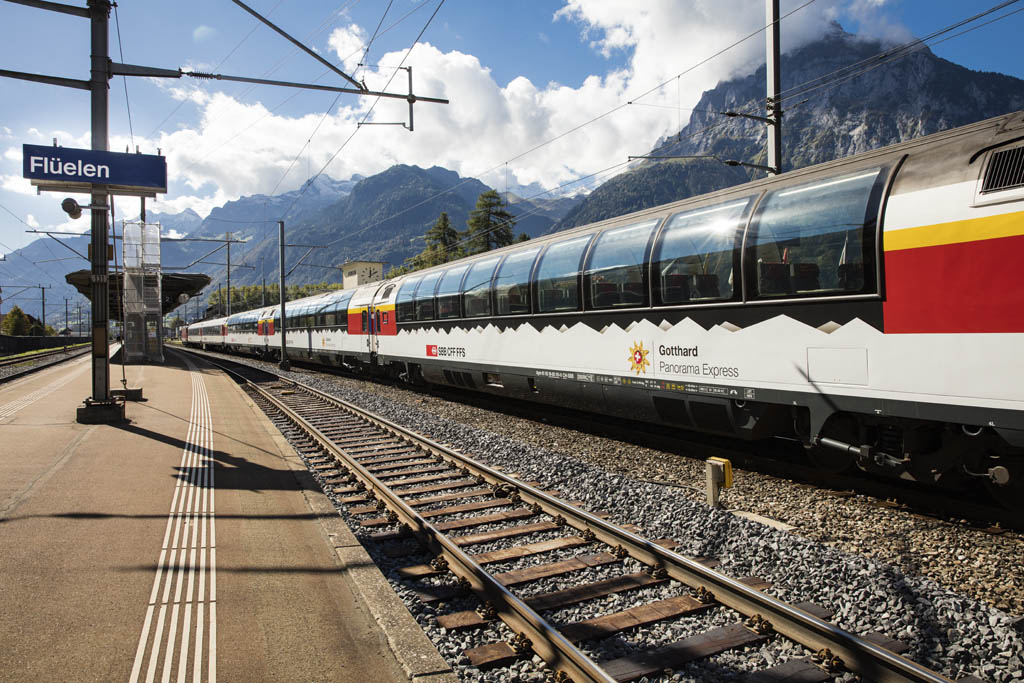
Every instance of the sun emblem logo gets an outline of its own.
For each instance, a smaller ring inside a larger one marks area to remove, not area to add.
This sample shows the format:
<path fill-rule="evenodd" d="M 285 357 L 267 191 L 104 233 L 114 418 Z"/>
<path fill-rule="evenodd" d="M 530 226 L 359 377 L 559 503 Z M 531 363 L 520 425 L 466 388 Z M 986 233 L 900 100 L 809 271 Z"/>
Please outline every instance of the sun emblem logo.
<path fill-rule="evenodd" d="M 644 348 L 642 341 L 634 343 L 630 350 L 630 357 L 631 371 L 634 371 L 638 375 L 642 373 L 646 373 L 646 370 L 652 363 L 648 360 L 649 350 Z"/>

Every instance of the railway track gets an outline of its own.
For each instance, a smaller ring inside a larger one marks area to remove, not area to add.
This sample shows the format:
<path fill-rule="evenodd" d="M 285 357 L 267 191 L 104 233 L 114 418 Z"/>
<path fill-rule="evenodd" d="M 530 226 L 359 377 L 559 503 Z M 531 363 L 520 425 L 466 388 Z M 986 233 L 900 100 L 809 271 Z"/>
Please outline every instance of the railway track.
<path fill-rule="evenodd" d="M 21 355 L 13 357 L 0 358 L 0 367 L 7 367 L 24 363 L 33 362 L 37 360 L 43 359 L 66 353 L 74 352 L 75 348 L 70 351 L 63 348 L 59 348 L 30 355 Z"/>
<path fill-rule="evenodd" d="M 58 349 L 26 357 L 0 359 L 0 371 L 4 371 L 0 376 L 0 383 L 12 381 L 67 360 L 79 357 L 89 352 L 89 347 L 87 346 L 70 350 Z M 29 363 L 33 364 L 21 370 L 8 371 L 8 369 Z M 56 358 L 57 360 L 40 364 L 38 360 L 51 360 Z"/>
<path fill-rule="evenodd" d="M 615 525 L 532 482 L 522 481 L 314 389 L 244 365 L 246 377 L 260 372 L 262 379 L 247 379 L 230 368 L 236 364 L 218 359 L 217 364 L 239 377 L 246 391 L 294 441 L 310 465 L 333 490 L 354 518 L 382 544 L 414 537 L 435 556 L 429 564 L 412 564 L 399 571 L 407 580 L 426 579 L 419 598 L 437 602 L 471 591 L 480 599 L 476 610 L 447 613 L 437 620 L 446 629 L 475 628 L 499 617 L 516 635 L 511 642 L 495 642 L 466 652 L 473 666 L 484 670 L 535 653 L 541 656 L 559 679 L 583 681 L 629 681 L 661 673 L 733 648 L 753 646 L 773 638 L 787 638 L 813 653 L 749 675 L 746 681 L 826 681 L 850 671 L 867 680 L 939 682 L 951 680 L 899 655 L 906 646 L 882 634 L 852 634 L 829 622 L 830 612 L 812 604 L 786 604 L 761 591 L 768 585 L 754 577 L 731 578 L 714 570 L 714 563 L 674 552 L 672 541 L 644 538 L 637 529 Z M 728 624 L 653 649 L 595 662 L 584 644 L 653 622 L 714 609 L 729 610 Z M 677 595 L 572 623 L 551 622 L 546 617 L 561 608 L 655 585 L 678 585 Z M 535 581 L 595 566 L 623 566 L 623 572 L 614 577 L 542 594 L 530 589 Z M 473 552 L 474 546 L 548 531 L 546 540 L 485 552 Z M 495 573 L 489 567 L 516 560 L 523 566 Z M 645 566 L 645 571 L 625 572 L 627 564 Z M 548 556 L 557 553 L 568 558 L 552 562 Z"/>

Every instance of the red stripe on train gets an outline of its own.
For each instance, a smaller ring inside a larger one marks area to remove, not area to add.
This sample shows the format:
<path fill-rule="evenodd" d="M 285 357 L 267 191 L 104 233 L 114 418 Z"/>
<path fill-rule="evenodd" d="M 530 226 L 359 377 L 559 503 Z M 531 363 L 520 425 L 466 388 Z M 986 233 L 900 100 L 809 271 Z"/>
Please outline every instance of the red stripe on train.
<path fill-rule="evenodd" d="M 979 241 L 885 252 L 886 296 L 884 307 L 884 328 L 886 333 L 1024 333 L 1024 235 Z"/>

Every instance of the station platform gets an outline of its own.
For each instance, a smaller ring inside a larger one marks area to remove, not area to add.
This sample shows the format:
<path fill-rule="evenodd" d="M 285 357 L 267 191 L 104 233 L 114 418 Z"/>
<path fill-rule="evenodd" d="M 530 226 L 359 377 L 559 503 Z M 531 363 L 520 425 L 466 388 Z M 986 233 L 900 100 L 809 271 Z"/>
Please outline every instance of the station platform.
<path fill-rule="evenodd" d="M 0 644 L 0 679 L 14 681 L 359 681 L 457 681 L 280 433 L 226 375 L 181 352 L 169 350 L 165 365 L 126 365 L 128 387 L 142 387 L 144 400 L 126 404 L 127 424 L 78 425 L 75 412 L 90 391 L 90 358 L 75 360 L 0 387 Z M 121 366 L 111 364 L 114 388 L 120 386 Z"/>

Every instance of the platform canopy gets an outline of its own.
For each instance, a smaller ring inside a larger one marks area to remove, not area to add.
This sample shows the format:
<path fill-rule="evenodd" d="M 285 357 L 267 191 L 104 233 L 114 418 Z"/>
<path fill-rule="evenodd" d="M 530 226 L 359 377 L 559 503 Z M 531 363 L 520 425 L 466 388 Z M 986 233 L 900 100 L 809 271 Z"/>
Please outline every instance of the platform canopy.
<path fill-rule="evenodd" d="M 162 314 L 165 315 L 181 305 L 179 301 L 180 294 L 186 294 L 191 298 L 197 296 L 211 282 L 211 278 L 204 274 L 182 273 L 165 273 L 161 274 L 162 282 L 162 299 L 161 304 Z M 122 302 L 123 278 L 121 274 L 110 274 L 109 301 L 110 311 L 119 313 L 110 316 L 115 319 L 121 318 L 119 312 L 123 310 Z M 91 270 L 81 270 L 70 273 L 65 276 L 66 281 L 87 298 L 91 298 Z"/>

